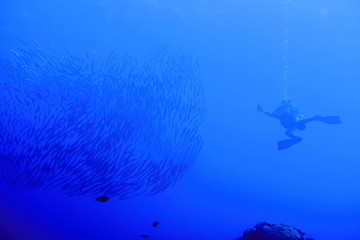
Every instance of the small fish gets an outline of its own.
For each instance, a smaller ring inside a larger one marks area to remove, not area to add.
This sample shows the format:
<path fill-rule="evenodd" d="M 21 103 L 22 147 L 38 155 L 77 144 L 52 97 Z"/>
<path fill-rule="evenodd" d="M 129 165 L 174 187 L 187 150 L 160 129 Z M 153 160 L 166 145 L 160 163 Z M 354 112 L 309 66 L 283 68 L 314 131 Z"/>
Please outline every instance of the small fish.
<path fill-rule="evenodd" d="M 99 202 L 107 202 L 109 199 L 109 197 L 108 197 L 104 195 L 104 196 L 97 197 L 95 200 Z"/>
<path fill-rule="evenodd" d="M 141 238 L 150 238 L 150 236 L 148 235 L 140 235 Z"/>
<path fill-rule="evenodd" d="M 154 221 L 152 225 L 153 227 L 157 227 L 159 224 L 159 222 L 158 221 Z"/>

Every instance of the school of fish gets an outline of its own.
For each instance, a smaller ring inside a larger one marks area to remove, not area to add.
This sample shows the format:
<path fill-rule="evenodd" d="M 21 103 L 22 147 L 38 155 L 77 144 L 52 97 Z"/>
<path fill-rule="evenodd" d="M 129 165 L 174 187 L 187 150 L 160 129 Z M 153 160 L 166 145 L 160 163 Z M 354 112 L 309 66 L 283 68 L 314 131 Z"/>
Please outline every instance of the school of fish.
<path fill-rule="evenodd" d="M 0 176 L 6 181 L 19 188 L 47 188 L 58 189 L 70 195 L 78 195 L 107 196 L 122 199 L 156 194 L 165 190 L 176 183 L 186 172 L 197 158 L 202 145 L 202 140 L 199 130 L 204 117 L 204 87 L 200 77 L 198 62 L 187 54 L 169 54 L 166 49 L 161 49 L 140 60 L 126 55 L 120 56 L 114 52 L 105 57 L 95 54 L 88 54 L 82 57 L 74 56 L 66 51 L 62 52 L 54 50 L 45 51 L 39 47 L 26 47 L 10 51 L 10 55 L 0 60 Z"/>

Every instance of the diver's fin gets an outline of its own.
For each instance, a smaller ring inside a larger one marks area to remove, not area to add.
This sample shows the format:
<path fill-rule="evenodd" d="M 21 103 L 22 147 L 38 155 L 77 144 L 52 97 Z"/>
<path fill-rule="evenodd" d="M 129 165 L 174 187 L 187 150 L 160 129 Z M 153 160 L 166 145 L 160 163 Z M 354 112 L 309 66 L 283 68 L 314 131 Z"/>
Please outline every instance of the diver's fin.
<path fill-rule="evenodd" d="M 295 144 L 296 144 L 302 141 L 302 138 L 298 137 L 299 138 L 294 138 L 282 140 L 283 141 L 278 141 L 278 151 L 280 151 L 288 148 Z"/>
<path fill-rule="evenodd" d="M 342 123 L 340 117 L 338 116 L 322 116 L 317 120 L 328 124 L 340 124 Z"/>

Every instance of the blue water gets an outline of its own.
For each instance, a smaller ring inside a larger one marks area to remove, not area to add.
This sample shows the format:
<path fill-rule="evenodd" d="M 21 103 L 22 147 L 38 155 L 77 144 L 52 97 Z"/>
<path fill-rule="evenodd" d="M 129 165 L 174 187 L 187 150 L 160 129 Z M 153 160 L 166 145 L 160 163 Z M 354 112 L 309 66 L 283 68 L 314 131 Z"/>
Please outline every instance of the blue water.
<path fill-rule="evenodd" d="M 360 101 L 358 63 L 360 59 L 360 5 L 356 0 L 340 1 L 263 0 L 237 1 L 230 0 L 192 1 L 135 0 L 131 1 L 81 0 L 26 1 L 15 0 L 0 2 L 0 50 L 4 63 L 16 59 L 15 53 L 39 49 L 49 57 L 55 56 L 58 62 L 64 61 L 54 52 L 84 59 L 88 56 L 108 56 L 114 50 L 119 57 L 127 54 L 143 62 L 149 61 L 153 70 L 155 64 L 147 56 L 163 50 L 167 57 L 183 53 L 193 59 L 183 65 L 198 66 L 204 91 L 200 97 L 193 95 L 192 81 L 185 82 L 189 88 L 181 103 L 204 97 L 205 115 L 199 128 L 192 126 L 203 140 L 200 154 L 176 158 L 176 163 L 184 162 L 186 170 L 180 181 L 154 196 L 141 195 L 118 201 L 115 189 L 108 202 L 101 203 L 94 200 L 107 185 L 102 178 L 97 189 L 90 185 L 92 191 L 69 197 L 67 189 L 43 188 L 32 182 L 29 187 L 20 187 L 14 178 L 5 182 L 4 176 L 13 176 L 12 158 L 0 159 L 3 168 L 1 172 L 0 231 L 4 240 L 57 239 L 142 239 L 140 235 L 149 235 L 150 239 L 169 240 L 234 239 L 241 236 L 243 231 L 262 221 L 292 225 L 302 230 L 316 240 L 357 239 L 360 225 L 360 194 L 358 133 L 360 129 L 358 105 Z M 277 151 L 277 141 L 285 139 L 284 130 L 277 120 L 266 117 L 256 110 L 258 104 L 268 111 L 275 109 L 284 97 L 284 90 L 306 118 L 316 114 L 341 116 L 343 124 L 332 125 L 311 122 L 305 131 L 295 133 L 303 138 L 302 142 L 283 151 Z M 166 144 L 165 140 L 158 145 L 168 150 L 151 150 L 153 156 L 184 156 L 184 145 Z M 2 128 L 6 119 L 19 119 L 23 114 L 16 103 L 14 113 L 10 105 L 2 104 Z M 45 82 L 49 79 L 58 81 L 60 77 L 38 78 L 40 86 L 48 86 Z M 0 86 L 3 92 L 8 80 L 1 72 Z M 185 68 L 175 74 L 180 82 L 191 77 L 180 74 Z M 15 135 L 22 129 L 18 127 L 5 130 Z M 167 184 L 167 178 L 155 178 L 154 182 Z M 30 55 L 37 70 L 41 68 L 34 56 Z M 178 90 L 174 81 L 170 88 L 176 94 Z M 179 142 L 193 144 L 193 140 L 185 142 L 180 134 Z M 154 99 L 154 110 L 162 108 Z M 174 69 L 175 63 L 170 61 L 168 69 Z M 29 170 L 36 172 L 36 166 L 30 164 Z M 159 222 L 158 227 L 152 227 L 153 220 Z M 85 85 L 80 87 L 85 93 L 89 90 Z M 161 163 L 156 169 L 166 170 Z M 3 145 L 1 149 L 12 156 Z M 72 179 L 67 175 L 66 181 L 71 183 Z M 137 79 L 129 77 L 131 81 L 138 83 Z M 106 61 L 107 68 L 113 66 Z M 90 169 L 95 163 L 89 162 Z M 175 133 L 169 130 L 170 137 Z"/>

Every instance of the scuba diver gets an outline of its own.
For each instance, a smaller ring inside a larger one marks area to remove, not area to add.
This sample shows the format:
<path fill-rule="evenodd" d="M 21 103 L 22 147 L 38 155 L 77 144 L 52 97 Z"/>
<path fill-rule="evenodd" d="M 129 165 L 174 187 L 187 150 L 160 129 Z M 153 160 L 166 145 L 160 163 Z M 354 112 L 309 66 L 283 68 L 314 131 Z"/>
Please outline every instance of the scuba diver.
<path fill-rule="evenodd" d="M 285 134 L 290 138 L 278 142 L 278 151 L 283 150 L 288 148 L 295 144 L 296 144 L 302 141 L 302 138 L 293 134 L 294 130 L 305 130 L 307 123 L 314 121 L 318 121 L 329 124 L 341 124 L 340 116 L 326 116 L 316 115 L 310 118 L 304 118 L 300 113 L 298 109 L 290 99 L 286 99 L 281 102 L 280 106 L 271 113 L 264 111 L 260 105 L 257 106 L 257 110 L 263 113 L 268 116 L 278 119 L 283 127 L 286 129 Z"/>

